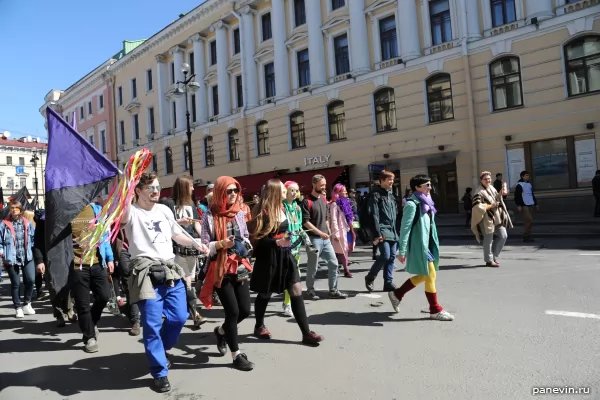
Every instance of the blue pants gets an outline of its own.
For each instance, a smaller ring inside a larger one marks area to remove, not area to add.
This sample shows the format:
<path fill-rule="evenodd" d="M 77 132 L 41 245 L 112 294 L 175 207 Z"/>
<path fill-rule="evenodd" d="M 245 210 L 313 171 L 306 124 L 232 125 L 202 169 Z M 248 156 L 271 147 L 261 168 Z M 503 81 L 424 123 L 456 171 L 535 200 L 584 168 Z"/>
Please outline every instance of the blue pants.
<path fill-rule="evenodd" d="M 34 288 L 35 274 L 35 267 L 33 261 L 29 261 L 24 265 L 13 265 L 7 267 L 7 272 L 9 276 L 11 284 L 11 293 L 14 306 L 15 309 L 21 308 L 20 289 L 20 271 L 23 270 L 23 279 L 25 288 L 24 293 L 24 305 L 31 303 Z"/>
<path fill-rule="evenodd" d="M 384 284 L 393 284 L 393 272 L 395 267 L 394 262 L 396 256 L 397 246 L 397 241 L 383 241 L 378 244 L 379 256 L 372 266 L 366 278 L 370 281 L 374 281 L 382 268 L 385 267 L 384 272 Z"/>
<path fill-rule="evenodd" d="M 156 295 L 155 299 L 142 300 L 138 302 L 143 330 L 143 341 L 147 358 L 149 362 L 151 375 L 155 378 L 164 377 L 168 375 L 167 361 L 165 352 L 171 349 L 176 343 L 183 327 L 188 317 L 188 312 L 186 298 L 186 287 L 182 278 L 172 287 L 165 285 L 160 285 L 154 288 Z M 165 316 L 164 322 L 161 318 Z"/>

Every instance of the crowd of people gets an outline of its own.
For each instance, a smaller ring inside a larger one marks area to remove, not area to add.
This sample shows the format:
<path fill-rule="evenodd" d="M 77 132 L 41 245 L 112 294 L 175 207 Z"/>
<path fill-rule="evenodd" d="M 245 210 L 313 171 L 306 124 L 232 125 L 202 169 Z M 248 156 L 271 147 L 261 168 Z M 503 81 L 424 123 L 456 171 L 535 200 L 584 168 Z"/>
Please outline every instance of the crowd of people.
<path fill-rule="evenodd" d="M 265 313 L 272 294 L 283 294 L 282 315 L 294 318 L 300 330 L 300 341 L 307 346 L 318 345 L 325 338 L 310 329 L 304 301 L 325 298 L 342 300 L 348 297 L 340 288 L 340 277 L 352 278 L 350 260 L 357 240 L 373 245 L 378 254 L 365 278 L 365 289 L 374 292 L 376 278 L 383 268 L 383 291 L 387 293 L 393 309 L 398 313 L 403 298 L 411 290 L 423 282 L 431 320 L 451 321 L 455 318 L 438 303 L 436 282 L 440 253 L 435 217 L 437 211 L 431 195 L 432 181 L 427 175 L 417 175 L 410 180 L 410 187 L 400 201 L 393 195 L 394 173 L 384 170 L 379 174 L 378 183 L 368 195 L 361 198 L 342 184 L 335 184 L 329 192 L 325 176 L 315 175 L 312 179 L 312 191 L 302 196 L 297 182 L 270 179 L 248 204 L 244 200 L 241 186 L 234 177 L 220 176 L 202 200 L 195 202 L 192 176 L 178 176 L 171 198 L 160 198 L 161 187 L 155 172 L 144 172 L 135 189 L 135 199 L 126 209 L 117 239 L 112 243 L 104 240 L 91 259 L 84 259 L 85 244 L 82 240 L 92 220 L 100 213 L 102 205 L 94 203 L 86 207 L 72 222 L 74 260 L 68 286 L 58 291 L 53 290 L 46 264 L 44 211 L 26 215 L 20 202 L 11 201 L 9 216 L 0 223 L 0 256 L 11 280 L 11 293 L 17 319 L 36 313 L 32 305 L 36 275 L 44 278 L 58 326 L 78 321 L 83 336 L 84 350 L 91 353 L 99 351 L 99 320 L 111 297 L 131 322 L 130 335 L 141 335 L 153 379 L 152 388 L 159 392 L 170 391 L 168 350 L 175 346 L 184 324 L 190 317 L 197 328 L 207 321 L 200 313 L 198 301 L 208 309 L 216 305 L 223 307 L 224 319 L 214 330 L 215 344 L 220 355 L 231 352 L 233 368 L 244 371 L 251 371 L 255 365 L 239 346 L 238 325 L 251 314 L 251 291 L 256 294 L 254 305 L 254 336 L 267 341 L 274 336 L 265 324 Z M 488 171 L 480 175 L 481 184 L 470 198 L 470 224 L 477 239 L 483 242 L 485 263 L 489 266 L 499 266 L 499 256 L 512 223 L 504 202 L 505 188 L 495 189 Z M 328 290 L 324 295 L 315 290 L 315 280 L 320 258 L 327 264 Z M 405 265 L 405 271 L 413 275 L 398 287 L 392 282 L 395 259 Z M 532 188 L 523 183 L 520 194 L 524 207 L 536 206 Z M 306 292 L 303 296 L 299 263 L 301 248 L 306 250 Z M 23 302 L 20 293 L 20 272 L 25 286 Z M 41 294 L 41 282 L 36 293 Z"/>

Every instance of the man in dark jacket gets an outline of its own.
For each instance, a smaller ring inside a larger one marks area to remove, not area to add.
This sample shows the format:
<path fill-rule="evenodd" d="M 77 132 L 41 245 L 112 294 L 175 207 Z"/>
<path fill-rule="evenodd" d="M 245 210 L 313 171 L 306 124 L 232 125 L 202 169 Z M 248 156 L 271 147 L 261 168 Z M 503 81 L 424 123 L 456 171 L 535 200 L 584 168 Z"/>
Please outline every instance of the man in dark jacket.
<path fill-rule="evenodd" d="M 600 170 L 597 170 L 595 175 L 592 181 L 593 194 L 595 198 L 595 202 L 594 217 L 600 217 Z"/>
<path fill-rule="evenodd" d="M 493 186 L 499 194 L 500 193 L 502 192 L 503 183 L 503 179 L 502 181 L 503 176 L 502 173 L 497 173 L 496 175 L 496 179 L 493 183 Z M 507 195 L 504 195 L 503 198 L 505 200 L 507 199 Z"/>
<path fill-rule="evenodd" d="M 536 211 L 539 210 L 539 206 L 535 197 L 533 186 L 530 182 L 530 174 L 527 170 L 520 173 L 520 178 L 515 189 L 514 199 L 517 206 L 517 210 L 522 213 L 524 221 L 524 229 L 523 242 L 533 242 L 531 235 L 533 220 L 532 216 L 534 207 L 535 207 Z"/>
<path fill-rule="evenodd" d="M 373 218 L 373 229 L 375 233 L 375 237 L 374 244 L 378 245 L 379 255 L 365 278 L 365 285 L 368 291 L 374 291 L 374 282 L 380 270 L 385 266 L 383 291 L 389 292 L 395 289 L 393 282 L 394 261 L 396 256 L 399 233 L 398 208 L 396 199 L 392 191 L 395 176 L 392 172 L 385 170 L 380 173 L 379 178 L 380 186 L 374 187 L 373 192 L 368 198 L 368 209 Z"/>

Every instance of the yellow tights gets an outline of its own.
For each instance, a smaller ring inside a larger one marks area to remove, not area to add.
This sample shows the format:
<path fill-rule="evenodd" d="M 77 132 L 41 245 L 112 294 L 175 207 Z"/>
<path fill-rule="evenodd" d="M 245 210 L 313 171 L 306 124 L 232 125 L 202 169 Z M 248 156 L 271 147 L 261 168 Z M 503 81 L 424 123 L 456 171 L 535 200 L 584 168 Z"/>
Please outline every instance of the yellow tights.
<path fill-rule="evenodd" d="M 429 276 L 420 275 L 416 275 L 410 278 L 411 283 L 416 286 L 424 282 L 425 284 L 425 292 L 432 293 L 436 293 L 436 288 L 435 284 L 436 278 L 436 272 L 435 267 L 433 262 L 428 263 Z"/>

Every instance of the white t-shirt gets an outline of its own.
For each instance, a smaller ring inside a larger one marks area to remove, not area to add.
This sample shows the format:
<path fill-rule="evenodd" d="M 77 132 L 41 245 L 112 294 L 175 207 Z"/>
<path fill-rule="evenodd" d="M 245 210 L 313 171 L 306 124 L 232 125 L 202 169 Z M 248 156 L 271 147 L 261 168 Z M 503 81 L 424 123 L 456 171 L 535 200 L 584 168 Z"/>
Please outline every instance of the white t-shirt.
<path fill-rule="evenodd" d="M 125 229 L 129 245 L 128 249 L 132 259 L 141 256 L 153 259 L 168 260 L 174 259 L 175 255 L 173 252 L 172 237 L 182 234 L 182 229 L 174 220 L 172 211 L 166 206 L 161 204 L 155 204 L 151 211 L 145 210 L 134 204 L 130 208 L 128 221 L 126 221 Z"/>

